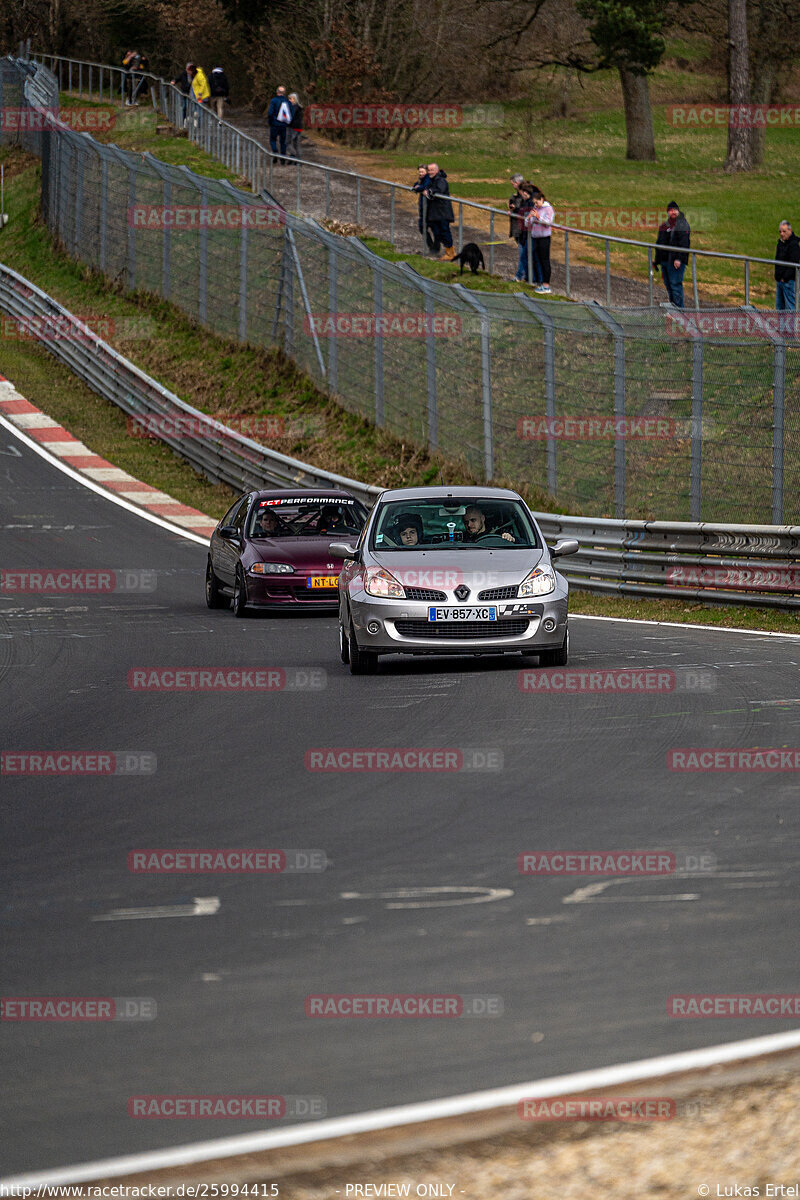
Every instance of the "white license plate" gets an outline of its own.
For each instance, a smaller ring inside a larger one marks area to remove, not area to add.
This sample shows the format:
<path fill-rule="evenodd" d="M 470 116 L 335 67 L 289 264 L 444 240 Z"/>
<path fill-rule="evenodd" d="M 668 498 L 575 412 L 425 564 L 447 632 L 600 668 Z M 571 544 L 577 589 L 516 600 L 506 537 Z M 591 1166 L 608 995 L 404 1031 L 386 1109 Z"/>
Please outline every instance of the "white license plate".
<path fill-rule="evenodd" d="M 429 622 L 441 621 L 454 623 L 468 621 L 497 621 L 497 609 L 494 605 L 485 607 L 429 607 Z"/>

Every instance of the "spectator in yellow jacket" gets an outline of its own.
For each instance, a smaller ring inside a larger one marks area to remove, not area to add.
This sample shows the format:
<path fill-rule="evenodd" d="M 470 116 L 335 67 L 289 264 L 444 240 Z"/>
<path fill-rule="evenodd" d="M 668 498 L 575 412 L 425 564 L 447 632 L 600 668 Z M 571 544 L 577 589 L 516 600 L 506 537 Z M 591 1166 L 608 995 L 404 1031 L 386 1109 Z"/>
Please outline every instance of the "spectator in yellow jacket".
<path fill-rule="evenodd" d="M 210 90 L 207 78 L 201 67 L 193 67 L 192 86 L 192 91 L 195 99 L 200 103 L 208 103 L 210 96 Z"/>

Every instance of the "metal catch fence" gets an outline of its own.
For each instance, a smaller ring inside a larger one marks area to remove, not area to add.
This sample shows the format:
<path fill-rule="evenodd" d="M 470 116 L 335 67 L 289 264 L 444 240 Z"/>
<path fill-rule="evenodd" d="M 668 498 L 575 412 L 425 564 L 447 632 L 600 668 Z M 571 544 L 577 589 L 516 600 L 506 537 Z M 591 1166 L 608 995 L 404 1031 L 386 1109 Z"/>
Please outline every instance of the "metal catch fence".
<path fill-rule="evenodd" d="M 106 273 L 129 290 L 141 288 L 162 296 L 217 334 L 262 347 L 280 347 L 345 407 L 402 438 L 461 462 L 475 478 L 544 488 L 561 508 L 621 518 L 781 524 L 795 517 L 800 480 L 800 333 L 790 312 L 783 325 L 751 308 L 718 310 L 625 309 L 471 290 L 425 279 L 404 263 L 391 263 L 371 253 L 358 239 L 337 237 L 313 221 L 288 214 L 266 190 L 259 197 L 145 155 L 129 153 L 71 130 L 47 113 L 40 133 L 24 135 L 31 150 L 37 137 L 42 158 L 42 204 L 47 223 L 71 256 Z M 23 101 L 36 110 L 58 85 L 47 69 L 5 59 L 0 65 L 0 103 Z"/>

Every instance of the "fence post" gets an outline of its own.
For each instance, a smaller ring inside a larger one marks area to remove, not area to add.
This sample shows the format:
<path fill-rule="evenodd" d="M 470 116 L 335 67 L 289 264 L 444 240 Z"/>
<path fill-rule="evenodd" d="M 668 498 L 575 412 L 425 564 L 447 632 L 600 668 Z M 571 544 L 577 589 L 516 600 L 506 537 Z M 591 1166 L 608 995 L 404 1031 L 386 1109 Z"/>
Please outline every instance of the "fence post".
<path fill-rule="evenodd" d="M 287 226 L 285 236 L 283 261 L 282 265 L 284 276 L 284 352 L 289 357 L 293 357 L 294 351 L 294 283 L 293 266 L 290 248 L 289 236 L 290 232 Z"/>
<path fill-rule="evenodd" d="M 128 210 L 126 218 L 128 228 L 127 253 L 127 286 L 130 291 L 136 288 L 136 230 L 131 215 L 136 203 L 136 166 L 128 161 Z M 124 157 L 120 152 L 120 158 Z"/>
<path fill-rule="evenodd" d="M 466 289 L 460 284 L 453 284 L 453 288 L 462 299 L 480 314 L 481 366 L 482 401 L 483 419 L 483 453 L 485 482 L 490 482 L 494 477 L 493 411 L 492 403 L 491 360 L 491 321 L 486 308 L 477 298 L 474 293 Z"/>
<path fill-rule="evenodd" d="M 489 258 L 489 274 L 493 273 L 494 269 L 495 245 L 495 214 L 493 209 L 490 214 L 490 235 Z"/>
<path fill-rule="evenodd" d="M 395 194 L 396 190 L 393 184 L 390 190 L 390 244 L 394 247 L 395 239 Z"/>
<path fill-rule="evenodd" d="M 208 282 L 208 239 L 209 231 L 207 222 L 202 222 L 199 235 L 199 288 L 198 319 L 204 325 L 207 320 Z M 200 197 L 201 211 L 208 209 L 208 189 L 204 186 L 200 187 Z"/>
<path fill-rule="evenodd" d="M 556 442 L 551 432 L 556 414 L 555 347 L 554 332 L 554 320 L 538 303 L 523 293 L 514 293 L 515 298 L 528 312 L 532 313 L 543 328 L 544 334 L 545 402 L 548 428 L 546 458 L 547 456 L 547 490 L 555 498 L 557 491 L 557 453 Z"/>
<path fill-rule="evenodd" d="M 702 428 L 703 406 L 703 341 L 701 335 L 697 334 L 693 337 L 692 352 L 692 405 L 691 438 L 690 493 L 690 521 L 701 521 L 702 479 Z"/>
<path fill-rule="evenodd" d="M 337 313 L 338 258 L 335 237 L 328 244 L 328 262 L 329 272 L 328 301 L 329 313 L 335 321 Z M 336 336 L 330 336 L 328 340 L 328 381 L 331 392 L 336 392 L 338 385 L 338 340 Z"/>
<path fill-rule="evenodd" d="M 611 306 L 611 286 L 610 263 L 610 243 L 608 239 L 605 240 L 605 271 L 606 293 L 606 306 Z"/>
<path fill-rule="evenodd" d="M 309 330 L 314 344 L 322 378 L 326 378 L 326 369 L 320 346 L 317 332 L 314 323 L 313 316 L 303 274 L 302 267 L 297 249 L 293 231 L 289 225 L 286 225 L 286 236 L 291 252 L 294 268 L 296 272 L 303 305 L 309 325 Z"/>
<path fill-rule="evenodd" d="M 80 151 L 83 145 L 79 143 L 80 150 L 77 155 L 76 174 L 75 206 L 73 240 L 73 252 L 76 259 L 80 254 L 82 227 L 84 175 L 84 155 Z"/>
<path fill-rule="evenodd" d="M 569 237 L 569 230 L 565 230 L 564 233 L 565 240 L 564 245 L 564 255 L 566 286 L 566 297 L 571 300 L 571 277 L 570 260 Z"/>
<path fill-rule="evenodd" d="M 375 394 L 375 423 L 380 429 L 385 424 L 384 401 L 384 336 L 376 330 L 374 354 Z M 377 319 L 383 315 L 382 277 L 380 267 L 376 264 L 373 269 L 374 314 Z"/>
<path fill-rule="evenodd" d="M 626 495 L 626 449 L 624 433 L 619 432 L 624 426 L 626 411 L 626 360 L 625 331 L 622 325 L 595 302 L 586 307 L 612 334 L 614 343 L 614 405 L 615 427 L 615 516 L 619 519 L 625 519 Z"/>
<path fill-rule="evenodd" d="M 693 292 L 695 305 L 695 309 L 699 309 L 699 301 L 697 277 L 697 255 L 692 253 L 692 272 Z"/>
<path fill-rule="evenodd" d="M 774 347 L 773 394 L 773 436 L 772 459 L 772 524 L 783 524 L 785 426 L 785 373 L 786 343 L 782 338 L 776 339 Z"/>

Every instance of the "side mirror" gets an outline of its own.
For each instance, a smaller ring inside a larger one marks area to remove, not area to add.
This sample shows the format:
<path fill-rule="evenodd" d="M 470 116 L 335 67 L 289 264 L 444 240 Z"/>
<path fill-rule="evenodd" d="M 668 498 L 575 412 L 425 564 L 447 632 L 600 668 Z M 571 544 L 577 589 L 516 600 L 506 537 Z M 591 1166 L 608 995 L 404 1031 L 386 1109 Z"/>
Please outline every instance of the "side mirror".
<path fill-rule="evenodd" d="M 554 547 L 550 551 L 551 558 L 574 554 L 579 551 L 579 542 L 575 539 L 563 539 L 558 541 Z"/>
<path fill-rule="evenodd" d="M 342 559 L 359 559 L 359 551 L 354 547 L 347 543 L 331 543 L 329 546 L 329 552 L 332 557 Z"/>
<path fill-rule="evenodd" d="M 220 537 L 224 540 L 240 540 L 240 534 L 238 529 L 236 526 L 228 525 L 220 528 L 219 533 Z"/>

